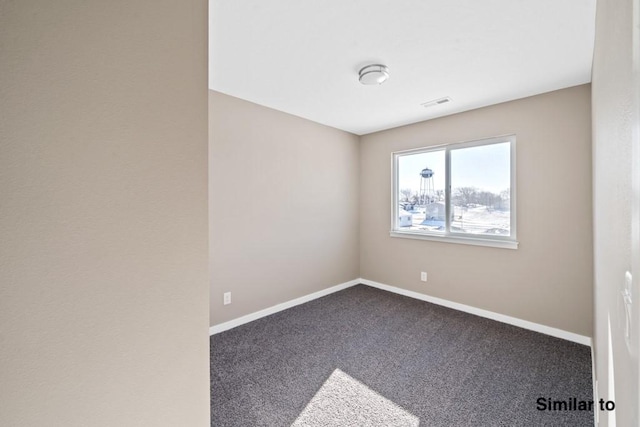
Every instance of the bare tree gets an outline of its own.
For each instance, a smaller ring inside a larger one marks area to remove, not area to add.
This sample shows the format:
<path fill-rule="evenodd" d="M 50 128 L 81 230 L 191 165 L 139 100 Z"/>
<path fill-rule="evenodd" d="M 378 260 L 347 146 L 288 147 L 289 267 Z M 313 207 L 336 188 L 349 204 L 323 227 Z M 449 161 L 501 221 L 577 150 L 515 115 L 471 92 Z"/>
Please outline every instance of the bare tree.
<path fill-rule="evenodd" d="M 400 200 L 402 202 L 411 202 L 411 200 L 413 193 L 411 189 L 401 189 L 400 192 L 401 197 Z"/>
<path fill-rule="evenodd" d="M 500 193 L 500 209 L 506 209 L 510 207 L 510 188 L 507 188 Z"/>
<path fill-rule="evenodd" d="M 486 191 L 482 191 L 477 194 L 477 202 L 482 205 L 487 207 L 487 209 L 499 209 L 501 204 L 501 199 L 500 195 L 490 192 Z"/>
<path fill-rule="evenodd" d="M 469 205 L 477 202 L 478 189 L 474 187 L 459 187 L 455 189 L 455 193 L 453 197 L 455 202 L 459 205 L 468 207 Z"/>

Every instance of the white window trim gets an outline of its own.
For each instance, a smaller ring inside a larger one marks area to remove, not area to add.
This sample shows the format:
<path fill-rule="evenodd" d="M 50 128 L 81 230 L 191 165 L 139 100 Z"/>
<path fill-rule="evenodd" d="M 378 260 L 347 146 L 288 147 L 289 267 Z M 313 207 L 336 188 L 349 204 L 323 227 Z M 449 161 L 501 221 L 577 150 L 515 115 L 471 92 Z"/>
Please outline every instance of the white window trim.
<path fill-rule="evenodd" d="M 394 152 L 391 155 L 392 187 L 391 225 L 390 236 L 395 237 L 435 241 L 451 243 L 512 249 L 517 249 L 518 245 L 517 237 L 516 208 L 516 135 L 504 135 L 484 139 L 448 144 L 444 144 Z M 506 142 L 510 142 L 511 146 L 510 155 L 510 237 L 472 235 L 447 231 L 450 230 L 451 179 L 450 174 L 450 151 L 456 149 L 487 145 Z M 445 150 L 445 169 L 446 173 L 445 180 L 445 211 L 446 229 L 444 233 L 400 230 L 397 226 L 397 210 L 399 205 L 398 188 L 398 160 L 400 156 L 427 152 Z"/>

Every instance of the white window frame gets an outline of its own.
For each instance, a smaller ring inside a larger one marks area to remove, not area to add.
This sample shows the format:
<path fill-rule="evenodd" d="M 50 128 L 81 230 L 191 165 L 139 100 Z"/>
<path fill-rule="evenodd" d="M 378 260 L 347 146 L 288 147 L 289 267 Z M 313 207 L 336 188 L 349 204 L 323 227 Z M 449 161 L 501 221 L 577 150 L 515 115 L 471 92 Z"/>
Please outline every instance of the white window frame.
<path fill-rule="evenodd" d="M 392 186 L 391 227 L 390 236 L 395 237 L 417 239 L 462 244 L 512 249 L 517 249 L 518 245 L 516 229 L 516 135 L 511 135 L 500 136 L 456 143 L 436 145 L 432 146 L 394 152 L 391 154 Z M 476 235 L 450 231 L 451 219 L 451 158 L 450 151 L 458 149 L 489 145 L 510 142 L 510 236 Z M 445 232 L 438 232 L 407 230 L 402 230 L 398 225 L 399 187 L 398 176 L 398 158 L 407 155 L 425 153 L 434 151 L 445 151 Z"/>

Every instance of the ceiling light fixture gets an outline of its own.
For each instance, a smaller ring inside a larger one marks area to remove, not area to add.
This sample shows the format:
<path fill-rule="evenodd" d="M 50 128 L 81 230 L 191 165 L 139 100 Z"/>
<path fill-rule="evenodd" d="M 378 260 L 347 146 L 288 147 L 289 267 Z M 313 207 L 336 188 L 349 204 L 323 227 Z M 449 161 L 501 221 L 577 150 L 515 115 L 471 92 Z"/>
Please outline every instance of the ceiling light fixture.
<path fill-rule="evenodd" d="M 359 80 L 361 84 L 368 85 L 379 85 L 386 81 L 389 77 L 389 70 L 387 66 L 379 64 L 372 64 L 364 67 L 359 71 Z"/>

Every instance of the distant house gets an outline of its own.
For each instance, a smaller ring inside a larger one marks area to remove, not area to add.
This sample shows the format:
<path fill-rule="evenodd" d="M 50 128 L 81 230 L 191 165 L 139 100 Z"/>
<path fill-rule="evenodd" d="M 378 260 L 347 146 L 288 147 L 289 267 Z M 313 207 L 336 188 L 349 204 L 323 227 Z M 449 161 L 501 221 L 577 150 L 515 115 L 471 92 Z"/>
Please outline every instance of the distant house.
<path fill-rule="evenodd" d="M 401 208 L 399 211 L 399 226 L 402 227 L 408 227 L 412 226 L 412 214 Z"/>
<path fill-rule="evenodd" d="M 445 226 L 445 206 L 443 202 L 437 202 L 425 205 L 425 219 L 420 223 L 423 225 L 428 226 L 432 228 L 441 229 Z"/>
<path fill-rule="evenodd" d="M 434 203 L 430 203 L 425 206 L 425 220 L 430 220 L 445 221 L 445 206 L 443 202 L 438 202 Z"/>

